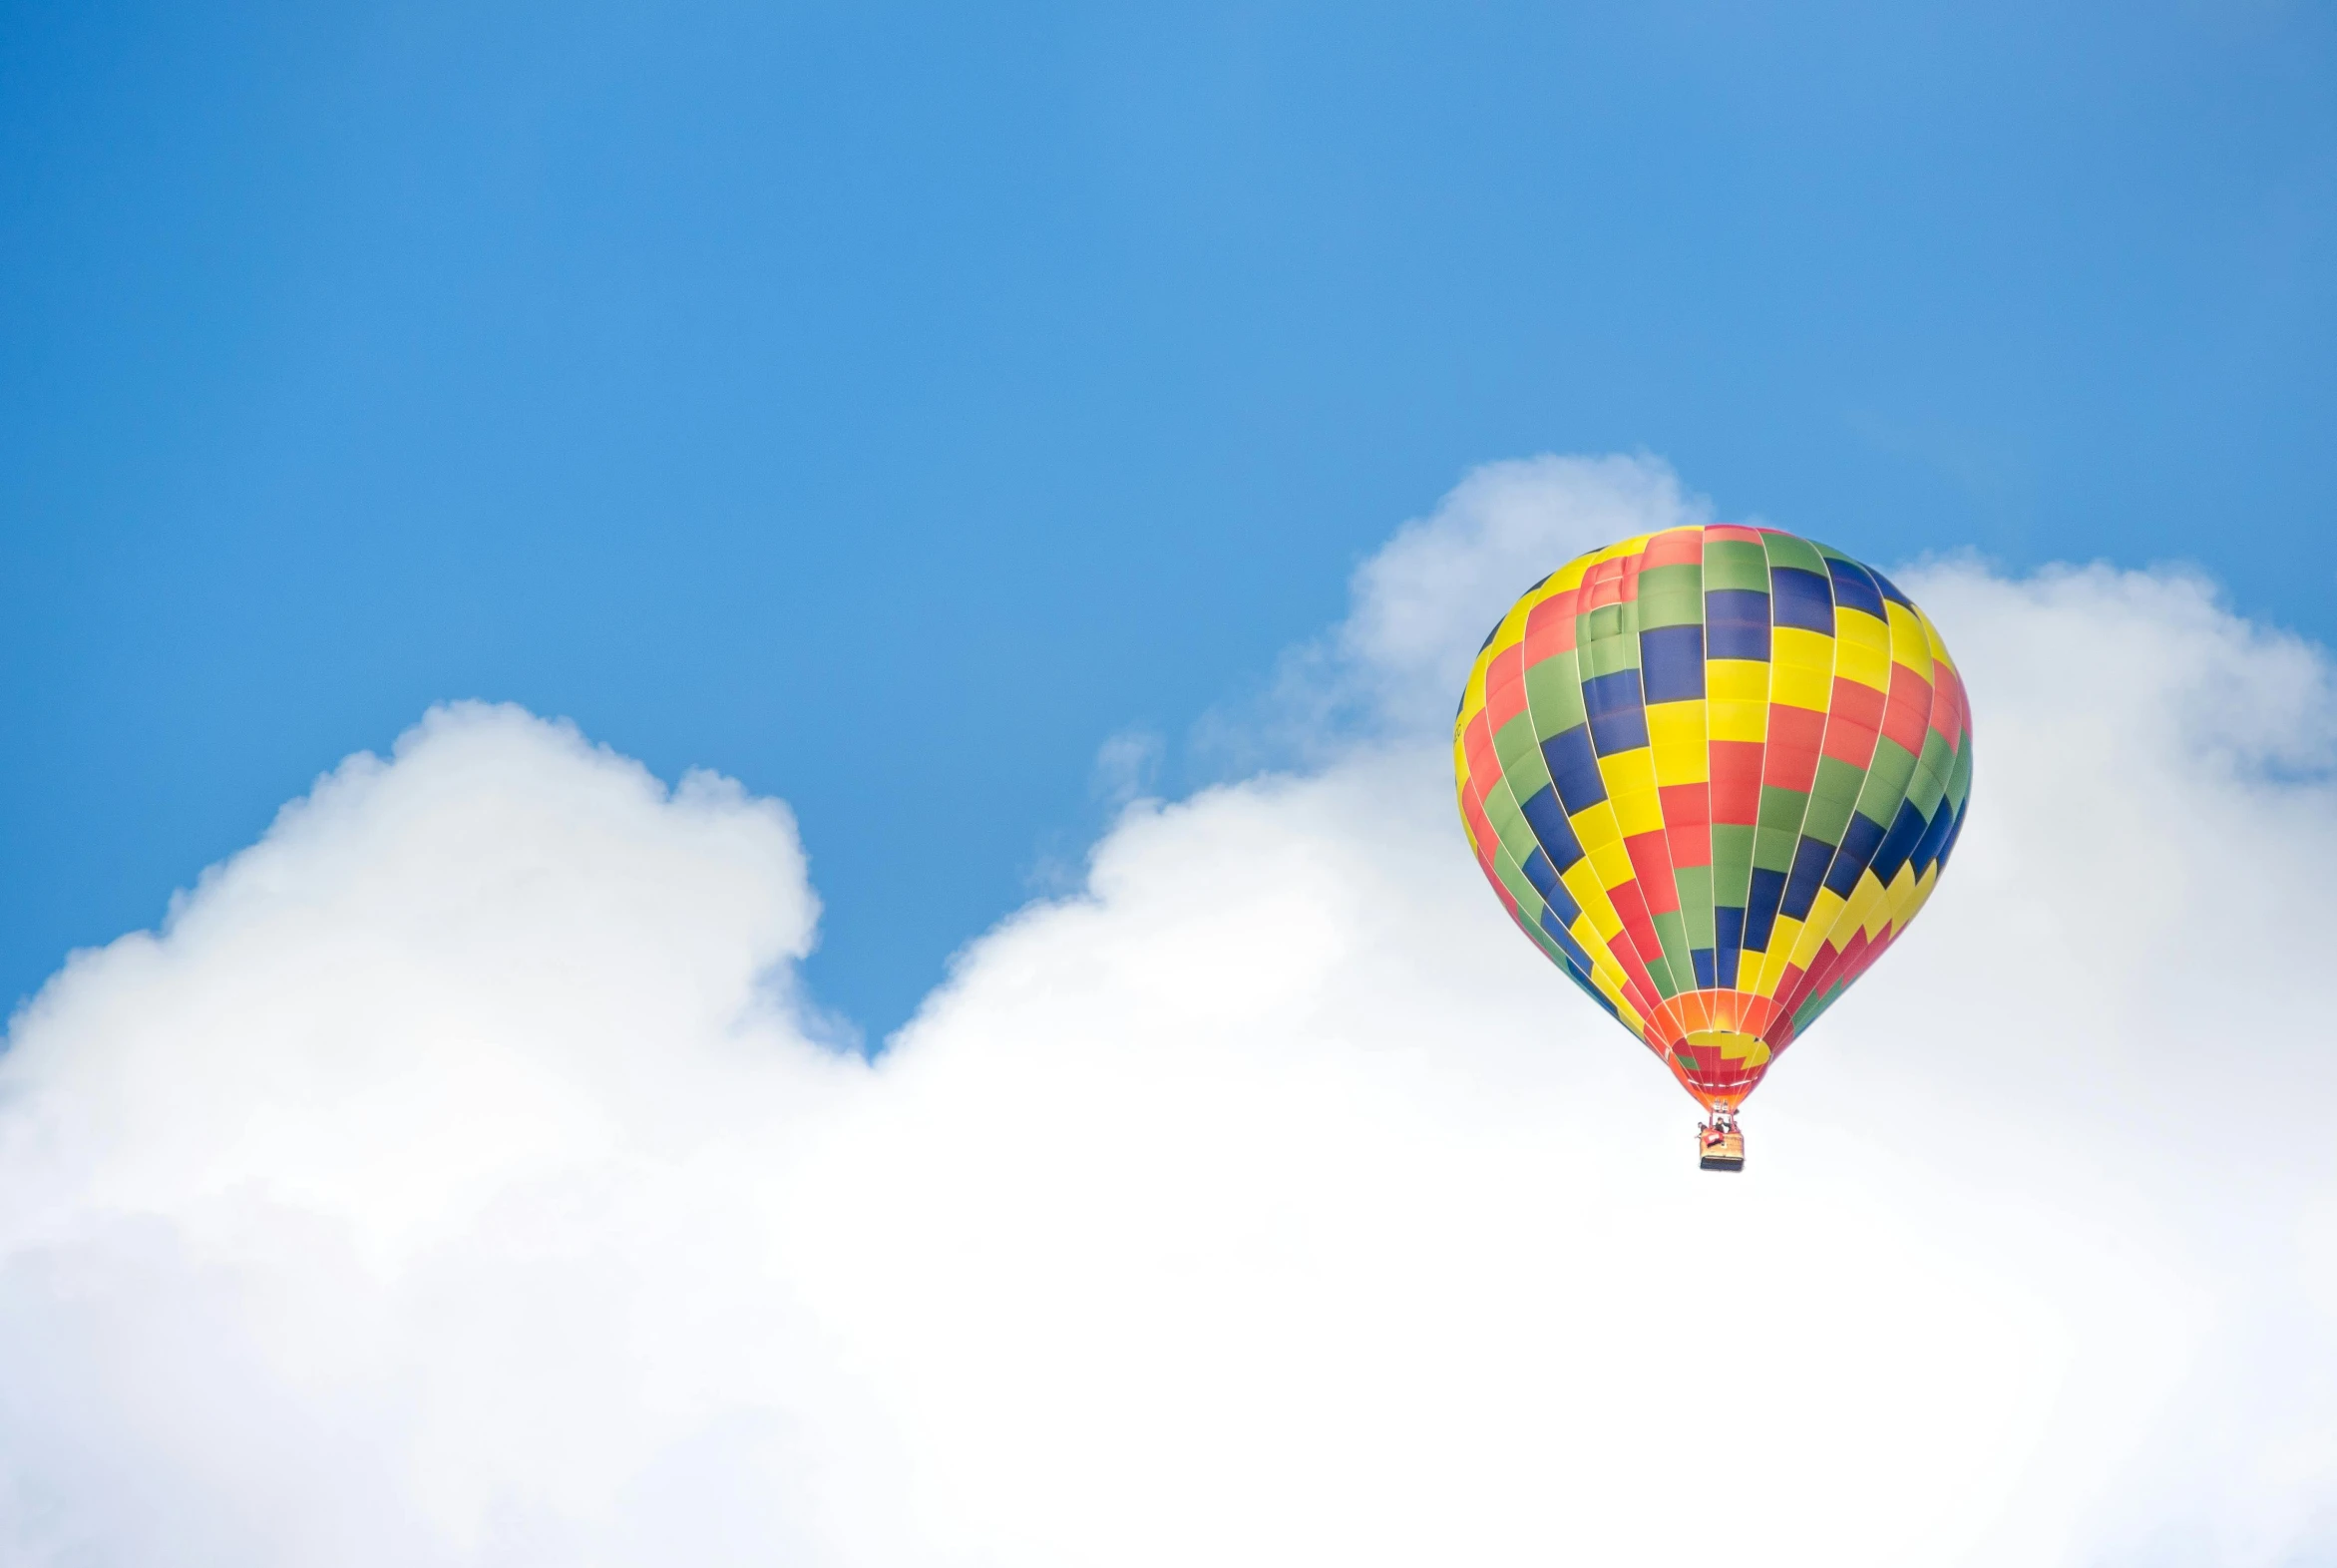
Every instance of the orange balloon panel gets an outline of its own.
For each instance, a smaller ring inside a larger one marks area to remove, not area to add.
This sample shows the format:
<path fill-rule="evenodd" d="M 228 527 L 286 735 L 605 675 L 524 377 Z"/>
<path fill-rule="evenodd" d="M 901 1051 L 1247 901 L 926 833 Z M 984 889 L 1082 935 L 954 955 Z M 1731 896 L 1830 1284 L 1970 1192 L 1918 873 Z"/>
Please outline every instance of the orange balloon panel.
<path fill-rule="evenodd" d="M 1580 557 L 1527 591 L 1487 637 L 1465 684 L 1453 740 L 1461 817 L 1482 869 L 1521 929 L 1598 1003 L 1647 1044 L 1704 1104 L 1733 1106 L 1756 1085 L 1773 1059 L 1906 928 L 1934 888 L 1964 822 L 1971 770 L 1971 732 L 1963 688 L 1935 626 L 1888 579 L 1840 553 L 1775 530 L 1714 525 L 1641 536 Z"/>

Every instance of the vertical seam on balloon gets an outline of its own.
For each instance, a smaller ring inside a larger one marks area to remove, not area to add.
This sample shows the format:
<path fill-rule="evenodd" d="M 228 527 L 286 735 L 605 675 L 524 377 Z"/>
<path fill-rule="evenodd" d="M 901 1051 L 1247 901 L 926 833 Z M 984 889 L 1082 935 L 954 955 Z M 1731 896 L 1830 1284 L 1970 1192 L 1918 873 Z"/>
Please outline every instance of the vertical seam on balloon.
<path fill-rule="evenodd" d="M 1712 956 L 1713 980 L 1710 988 L 1700 982 L 1697 989 L 1719 989 L 1720 949 L 1718 923 L 1718 896 L 1713 838 L 1713 778 L 1711 760 L 1712 708 L 1710 631 L 1703 565 L 1708 532 L 1705 526 L 1697 525 L 1697 581 L 1696 605 L 1699 631 L 1700 685 L 1702 692 L 1702 735 L 1698 744 L 1703 752 L 1704 789 L 1705 877 L 1706 917 L 1713 927 Z M 1687 936 L 1693 972 L 1694 934 Z M 1676 864 L 1673 872 L 1677 897 L 1678 871 Z M 1670 830 L 1667 824 L 1666 841 L 1669 850 Z"/>
<path fill-rule="evenodd" d="M 1703 732 L 1699 743 L 1704 753 L 1705 879 L 1707 917 L 1713 924 L 1712 964 L 1714 972 L 1712 984 L 1706 987 L 1694 973 L 1694 933 L 1685 931 L 1686 904 L 1683 899 L 1684 939 L 1690 952 L 1691 991 L 1718 991 L 1721 949 L 1718 916 L 1719 904 L 1713 810 L 1711 633 L 1704 563 L 1709 539 L 1709 527 L 1697 525 L 1697 584 L 1696 602 L 1699 637 Z M 1683 1009 L 1681 1034 L 1684 1042 L 1694 1015 Z M 1670 859 L 1671 831 L 1668 822 L 1665 835 L 1666 855 Z M 1677 862 L 1672 867 L 1675 896 L 1679 897 Z M 1659 801 L 1662 787 L 1659 773 Z"/>
<path fill-rule="evenodd" d="M 1664 974 L 1673 980 L 1675 995 L 1691 986 L 1683 985 L 1668 956 L 1662 951 L 1660 934 L 1654 926 L 1654 912 L 1650 910 L 1648 916 L 1651 933 L 1655 934 L 1657 951 L 1652 955 L 1646 954 L 1626 925 L 1621 933 L 1631 944 L 1633 952 L 1639 956 L 1643 966 L 1653 976 L 1658 965 L 1662 966 Z M 1632 673 L 1640 691 L 1641 727 L 1646 728 L 1646 693 L 1641 649 L 1636 645 L 1639 631 L 1635 629 L 1632 634 L 1634 663 Z M 1644 883 L 1638 875 L 1636 863 L 1629 860 L 1628 838 L 1623 836 L 1620 810 L 1613 805 L 1613 795 L 1609 794 L 1609 806 L 1616 816 L 1619 841 L 1623 844 L 1626 861 L 1632 865 L 1634 884 Z M 1655 537 L 1651 535 L 1643 539 L 1636 550 L 1616 559 L 1627 562 L 1638 561 L 1644 571 L 1644 561 L 1647 545 Z M 1652 778 L 1654 767 L 1652 735 L 1649 742 L 1649 769 Z M 1638 600 L 1634 596 L 1632 618 L 1636 626 L 1639 617 Z M 1648 899 L 1648 890 L 1642 884 L 1639 896 L 1644 907 Z M 1659 987 L 1659 994 L 1654 1000 L 1658 1011 L 1669 998 L 1661 996 Z M 1582 689 L 1580 677 L 1581 666 L 1579 656 L 1577 661 L 1578 689 Z M 1583 692 L 1586 717 L 1589 709 L 1588 692 Z M 1668 865 L 1669 859 L 1667 847 L 1666 860 Z M 1659 817 L 1661 796 L 1659 792 Z M 1578 635 L 1578 651 L 1581 643 Z M 1693 974 L 1688 978 L 1693 980 Z"/>
<path fill-rule="evenodd" d="M 1774 607 L 1774 581 L 1766 573 L 1767 554 L 1764 542 L 1761 546 L 1764 569 L 1763 604 L 1768 626 L 1768 659 L 1764 665 L 1762 703 L 1762 731 L 1753 788 L 1753 826 L 1748 851 L 1747 883 L 1744 899 L 1744 909 L 1739 921 L 1737 962 L 1735 967 L 1737 982 L 1731 988 L 1742 996 L 1755 995 L 1743 972 L 1745 961 L 1744 939 L 1752 905 L 1751 894 L 1753 854 L 1758 842 L 1762 780 L 1764 776 L 1773 712 L 1775 684 L 1776 625 Z M 1708 737 L 1708 769 L 1711 746 Z M 1717 822 L 1712 831 L 1717 839 Z M 1752 980 L 1757 983 L 1757 973 Z M 1747 1021 L 1741 1014 L 1740 1023 Z"/>
<path fill-rule="evenodd" d="M 1648 731 L 1648 769 L 1656 799 L 1659 824 L 1663 822 L 1662 795 L 1646 686 L 1644 600 L 1635 595 L 1635 619 L 1641 622 L 1632 635 L 1636 679 L 1640 688 L 1640 708 L 1642 727 Z M 1656 925 L 1657 915 L 1651 906 L 1649 913 L 1650 930 L 1655 934 L 1659 951 L 1658 958 L 1675 983 L 1675 996 L 1697 990 L 1692 958 L 1685 979 L 1667 951 L 1662 950 L 1662 929 Z M 1671 899 L 1678 904 L 1677 873 L 1671 854 L 1668 833 L 1659 826 L 1656 851 L 1661 855 L 1660 874 L 1671 881 Z M 1656 890 L 1638 872 L 1637 860 L 1631 860 L 1635 880 L 1640 884 L 1643 903 L 1651 902 Z M 1657 535 L 1652 535 L 1636 554 L 1641 574 L 1646 572 L 1646 554 Z M 1629 858 L 1629 839 L 1625 839 L 1625 855 Z M 1684 917 L 1680 924 L 1686 942 Z"/>
<path fill-rule="evenodd" d="M 1526 682 L 1526 670 L 1519 668 L 1519 682 L 1526 695 L 1526 726 L 1533 731 L 1533 744 L 1538 751 L 1546 737 L 1542 732 L 1542 721 L 1533 711 L 1533 684 Z M 1660 995 L 1641 995 L 1636 1003 L 1636 1010 L 1641 1016 L 1641 1024 L 1634 1031 L 1643 1045 L 1648 1043 L 1648 1026 L 1655 1016 L 1655 1008 L 1665 998 Z M 1599 923 L 1585 906 L 1585 915 L 1592 923 L 1592 936 L 1601 949 L 1606 949 L 1609 963 L 1615 963 L 1615 950 L 1605 937 L 1599 937 Z M 1631 979 L 1631 973 L 1617 963 L 1617 973 L 1621 974 L 1624 990 L 1637 990 L 1638 982 Z M 1566 802 L 1556 789 L 1556 779 L 1553 775 L 1549 791 L 1559 804 L 1559 811 L 1566 814 Z M 1575 647 L 1567 647 L 1566 654 L 1570 668 L 1580 671 L 1580 664 Z M 1551 575 L 1553 579 L 1566 572 L 1566 566 L 1572 566 L 1583 557 L 1576 557 L 1570 562 Z M 1608 900 L 1608 914 L 1615 914 L 1612 900 Z M 1606 898 L 1606 888 L 1601 887 L 1600 898 Z M 1511 791 L 1509 796 L 1517 800 L 1517 792 Z M 1552 872 L 1556 873 L 1556 866 L 1552 861 Z M 1589 944 L 1585 944 L 1585 952 L 1589 952 Z M 1591 966 L 1596 970 L 1596 960 Z M 1634 946 L 1634 954 L 1639 951 Z"/>
<path fill-rule="evenodd" d="M 1628 946 L 1628 951 L 1639 960 L 1641 967 L 1653 976 L 1653 969 L 1626 925 L 1622 923 L 1620 911 L 1613 908 L 1612 896 L 1601 882 L 1601 895 L 1608 903 L 1611 911 L 1617 918 L 1619 935 Z M 1642 1017 L 1642 1029 L 1638 1032 L 1643 1043 L 1661 1052 L 1661 1047 L 1648 1038 L 1648 1030 L 1654 1026 L 1655 1014 L 1664 1001 L 1659 988 L 1657 994 L 1643 998 Z M 1572 667 L 1572 676 L 1578 694 L 1582 694 L 1582 703 L 1586 716 L 1586 734 L 1588 707 L 1587 693 L 1583 693 L 1582 676 L 1581 640 L 1579 630 L 1571 640 L 1575 644 L 1566 651 Z M 1536 738 L 1537 746 L 1545 739 L 1538 719 L 1532 712 L 1532 692 L 1530 684 L 1524 687 L 1529 721 Z M 1616 956 L 1614 943 L 1602 936 L 1598 939 L 1601 946 L 1607 949 L 1610 960 L 1614 960 Z M 1630 973 L 1618 963 L 1617 968 L 1623 972 L 1628 981 Z M 1603 552 L 1594 551 L 1585 554 L 1593 557 L 1600 556 Z M 1566 808 L 1562 798 L 1559 803 L 1562 811 Z M 1588 567 L 1582 577 L 1587 580 Z M 1593 874 L 1595 879 L 1596 868 L 1593 862 Z M 1671 974 L 1668 965 L 1665 973 Z M 1567 569 L 1560 568 L 1561 575 Z M 1578 582 L 1577 588 L 1578 593 L 1581 586 Z M 1521 682 L 1524 673 L 1521 669 Z M 1574 565 L 1570 560 L 1568 567 Z"/>
<path fill-rule="evenodd" d="M 1849 926 L 1850 914 L 1856 903 L 1857 884 L 1853 883 L 1852 895 L 1846 896 L 1844 906 L 1822 939 L 1819 953 L 1814 956 L 1812 968 L 1805 972 L 1800 984 L 1800 994 L 1789 998 L 1780 998 L 1788 1011 L 1797 1010 L 1798 1005 L 1816 991 L 1812 979 L 1815 972 L 1815 961 L 1823 959 L 1826 948 L 1845 953 L 1857 929 L 1863 926 L 1863 920 L 1855 926 Z M 1828 857 L 1826 872 L 1820 879 L 1821 888 L 1829 877 L 1834 864 L 1840 860 L 1849 836 L 1846 823 L 1841 843 L 1836 846 L 1834 855 Z M 1874 754 L 1878 753 L 1882 737 L 1878 727 L 1876 740 L 1867 765 L 1867 775 L 1871 777 Z M 1872 584 L 1872 574 L 1855 562 L 1845 562 L 1868 579 L 1879 594 L 1879 584 Z M 1887 634 L 1889 600 L 1884 598 L 1884 622 Z M 1884 714 L 1887 719 L 1889 697 L 1888 686 L 1886 682 Z M 1838 977 L 1828 974 L 1827 984 L 1832 985 Z M 1895 674 L 1887 674 L 1886 681 L 1895 681 Z M 1869 874 L 1869 870 L 1861 869 L 1861 879 Z M 1894 670 L 1897 662 L 1894 657 L 1891 664 Z M 1886 837 L 1891 824 L 1885 824 Z M 1852 815 L 1858 814 L 1853 802 Z M 1905 793 L 1902 787 L 1901 798 L 1903 803 Z M 1896 806 L 1892 813 L 1895 820 Z"/>
<path fill-rule="evenodd" d="M 1494 782 L 1507 794 L 1513 810 L 1523 819 L 1523 801 L 1519 799 L 1513 784 L 1509 777 L 1506 763 L 1500 758 L 1497 747 L 1492 751 L 1495 770 Z M 1532 716 L 1530 687 L 1526 685 L 1524 678 L 1525 668 L 1522 649 L 1527 627 L 1530 623 L 1531 610 L 1529 608 L 1525 623 L 1520 626 L 1520 663 L 1519 674 L 1520 690 L 1525 702 L 1525 710 L 1528 719 L 1529 729 L 1535 736 L 1537 748 L 1540 740 L 1539 728 Z M 1490 732 L 1490 691 L 1489 684 L 1493 661 L 1489 658 L 1485 663 L 1482 673 L 1474 677 L 1484 684 L 1484 701 L 1488 714 L 1488 728 Z M 1660 998 L 1644 998 L 1646 1004 L 1637 1009 L 1642 1012 L 1643 1024 L 1653 1003 Z M 1499 844 L 1496 851 L 1497 854 L 1508 854 L 1507 844 Z M 1519 864 L 1517 868 L 1522 879 L 1530 884 L 1531 878 L 1524 878 L 1524 868 Z M 1514 856 L 1510 856 L 1512 865 L 1517 865 Z M 1548 908 L 1548 900 L 1543 898 L 1544 907 Z M 1546 577 L 1542 580 L 1545 585 L 1550 579 Z M 1529 588 L 1527 597 L 1535 590 Z M 1537 896 L 1540 896 L 1539 889 L 1535 889 Z M 1557 868 L 1553 865 L 1554 875 Z M 1646 1036 L 1642 1033 L 1643 1042 Z"/>
<path fill-rule="evenodd" d="M 1740 916 L 1737 966 L 1738 983 L 1731 988 L 1742 994 L 1753 994 L 1743 976 L 1745 926 L 1751 907 L 1752 848 L 1757 845 L 1760 810 L 1760 778 L 1764 775 L 1774 689 L 1775 622 L 1772 580 L 1764 585 L 1763 601 L 1768 622 L 1769 659 L 1764 666 L 1762 704 L 1762 735 L 1753 783 L 1752 842 L 1748 851 L 1748 875 L 1745 896 L 1745 913 Z M 1708 710 L 1708 773 L 1711 769 L 1712 746 L 1710 718 Z M 1717 819 L 1710 828 L 1717 865 Z M 1709 695 L 1710 635 L 1708 624 L 1708 691 Z M 1764 544 L 1762 550 L 1765 574 L 1767 556 Z M 1716 952 L 1716 981 L 1719 956 Z"/>
<path fill-rule="evenodd" d="M 1809 965 L 1791 989 L 1776 998 L 1781 1011 L 1789 1019 L 1815 990 L 1813 979 L 1826 961 L 1829 950 L 1837 950 L 1836 937 L 1842 933 L 1844 924 L 1855 902 L 1856 886 L 1855 882 L 1851 894 L 1844 897 L 1844 905 L 1820 936 Z M 1818 879 L 1819 895 L 1824 893 L 1833 865 L 1840 857 L 1849 835 L 1849 820 L 1846 818 L 1841 836 Z M 1835 665 L 1839 667 L 1839 651 L 1841 606 L 1837 597 L 1835 603 L 1836 644 Z M 1826 729 L 1829 734 L 1833 723 L 1831 691 L 1829 686 L 1829 707 Z M 1873 752 L 1870 748 L 1864 775 L 1871 775 Z M 1851 805 L 1850 818 L 1857 816 L 1855 797 Z M 1828 588 L 1832 593 L 1830 559 L 1828 565 Z M 1820 749 L 1821 765 L 1824 755 L 1824 741 L 1821 736 Z M 1885 697 L 1886 714 L 1888 697 L 1886 686 Z M 1863 794 L 1863 776 L 1859 793 Z M 1842 946 L 1846 946 L 1848 938 L 1844 937 Z M 1879 748 L 1879 731 L 1875 749 Z M 1885 623 L 1887 632 L 1887 600 Z"/>
<path fill-rule="evenodd" d="M 1813 762 L 1809 789 L 1804 792 L 1804 807 L 1794 826 L 1786 871 L 1786 888 L 1790 888 L 1791 862 L 1797 854 L 1799 840 L 1806 825 L 1814 799 L 1817 766 L 1823 760 L 1825 734 L 1832 721 L 1831 685 L 1834 667 L 1838 664 L 1838 635 L 1828 635 L 1827 705 L 1822 715 L 1817 746 L 1817 762 Z M 1774 600 L 1776 568 L 1774 558 L 1768 552 L 1768 535 L 1764 534 L 1764 559 L 1769 565 L 1772 600 L 1771 611 L 1772 634 L 1771 709 L 1769 717 L 1772 726 L 1775 718 L 1775 617 Z M 1822 580 L 1829 602 L 1829 619 L 1838 613 L 1829 573 Z M 1768 945 L 1763 949 L 1763 972 L 1765 976 L 1770 951 L 1776 940 L 1775 920 L 1772 916 Z M 1790 1014 L 1780 1006 L 1770 1025 L 1771 1032 L 1782 1022 L 1790 1033 Z M 1772 1003 L 1782 1001 L 1773 987 L 1767 994 Z M 1783 969 L 1780 965 L 1778 984 L 1781 988 Z M 1770 1041 L 1772 1050 L 1781 1050 L 1781 1045 Z M 1764 739 L 1764 778 L 1767 745 Z M 1801 923 L 1797 923 L 1795 941 L 1799 936 Z M 1835 618 L 1833 627 L 1838 634 L 1839 624 Z M 1779 913 L 1783 907 L 1780 893 Z"/>

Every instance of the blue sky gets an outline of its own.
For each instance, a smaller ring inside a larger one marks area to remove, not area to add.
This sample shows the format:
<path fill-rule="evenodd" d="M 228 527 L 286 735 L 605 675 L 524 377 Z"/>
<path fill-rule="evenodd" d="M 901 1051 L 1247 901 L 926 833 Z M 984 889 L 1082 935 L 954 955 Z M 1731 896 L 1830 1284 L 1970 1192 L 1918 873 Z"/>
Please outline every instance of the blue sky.
<path fill-rule="evenodd" d="M 706 764 L 795 805 L 828 914 L 808 975 L 819 995 L 879 1034 L 903 1020 L 954 950 L 1030 893 L 1034 868 L 1081 851 L 1102 819 L 1091 763 L 1117 732 L 1163 733 L 1172 789 L 1208 770 L 1179 738 L 1267 677 L 1277 651 L 1339 618 L 1350 569 L 1478 463 L 1550 450 L 1659 453 L 1728 517 L 1757 515 L 1885 563 L 1970 546 L 2017 570 L 2060 558 L 2199 562 L 2249 614 L 2336 638 L 2337 23 L 2304 5 L 1433 7 L 910 8 L 552 7 L 9 7 L 0 23 L 0 992 L 29 993 L 69 950 L 141 925 L 348 751 L 385 745 L 435 700 L 482 695 L 561 715 L 667 777 Z"/>

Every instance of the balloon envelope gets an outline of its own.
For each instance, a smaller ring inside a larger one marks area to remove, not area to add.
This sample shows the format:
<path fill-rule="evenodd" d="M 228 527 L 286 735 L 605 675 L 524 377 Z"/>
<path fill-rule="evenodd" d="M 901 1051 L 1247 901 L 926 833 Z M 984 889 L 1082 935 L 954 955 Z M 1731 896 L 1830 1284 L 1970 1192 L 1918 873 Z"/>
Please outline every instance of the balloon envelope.
<path fill-rule="evenodd" d="M 1840 553 L 1773 529 L 1713 525 L 1638 537 L 1582 556 L 1527 590 L 1488 635 L 1465 685 L 1453 739 L 1461 815 L 1481 868 L 1522 931 L 1602 1007 L 1644 1041 L 1706 1106 L 1733 1107 L 1760 1081 L 1770 1064 L 1901 933 L 1927 900 L 1956 842 L 1968 803 L 1972 738 L 1963 688 L 1935 626 L 1888 579 Z"/>

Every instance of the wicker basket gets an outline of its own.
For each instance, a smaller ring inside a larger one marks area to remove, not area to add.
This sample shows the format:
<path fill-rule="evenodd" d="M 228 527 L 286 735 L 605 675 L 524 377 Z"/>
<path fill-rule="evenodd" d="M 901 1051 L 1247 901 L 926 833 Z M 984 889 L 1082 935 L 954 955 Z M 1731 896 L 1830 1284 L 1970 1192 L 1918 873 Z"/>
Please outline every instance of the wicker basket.
<path fill-rule="evenodd" d="M 1708 1140 L 1706 1133 L 1700 1128 L 1698 1135 L 1698 1146 L 1701 1168 L 1707 1170 L 1740 1171 L 1744 1164 L 1744 1141 L 1741 1133 L 1734 1130 L 1724 1131 L 1718 1139 Z"/>

